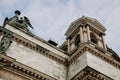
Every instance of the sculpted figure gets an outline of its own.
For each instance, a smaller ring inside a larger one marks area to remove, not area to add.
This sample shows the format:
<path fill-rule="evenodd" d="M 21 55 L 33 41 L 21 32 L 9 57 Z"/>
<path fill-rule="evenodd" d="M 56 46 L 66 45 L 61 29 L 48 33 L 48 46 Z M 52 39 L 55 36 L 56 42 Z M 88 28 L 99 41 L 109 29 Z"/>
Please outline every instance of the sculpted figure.
<path fill-rule="evenodd" d="M 9 47 L 12 42 L 11 39 L 11 35 L 7 34 L 9 35 L 3 36 L 2 40 L 1 38 L 0 47 L 0 53 L 5 53 Z"/>
<path fill-rule="evenodd" d="M 8 17 L 5 18 L 4 23 L 4 25 L 6 21 L 7 22 L 17 28 L 20 28 L 26 30 L 24 31 L 29 31 L 28 27 L 31 27 L 33 29 L 32 25 L 31 25 L 30 21 L 26 16 L 22 17 L 19 19 L 19 15 L 21 14 L 20 11 L 16 10 L 15 12 L 15 16 L 11 17 L 13 18 L 8 19 Z"/>
<path fill-rule="evenodd" d="M 9 23 L 15 24 L 16 25 L 20 23 L 18 23 L 19 19 L 19 15 L 21 14 L 20 11 L 16 10 L 15 12 L 15 16 L 9 19 Z"/>
<path fill-rule="evenodd" d="M 33 26 L 31 24 L 29 19 L 25 16 L 24 15 L 24 20 L 27 26 L 31 27 L 33 30 Z"/>
<path fill-rule="evenodd" d="M 28 18 L 24 16 L 23 18 L 21 17 L 19 21 L 20 25 L 21 23 L 21 28 L 25 30 L 29 31 L 28 28 L 29 27 L 31 27 L 33 30 L 33 28 Z"/>

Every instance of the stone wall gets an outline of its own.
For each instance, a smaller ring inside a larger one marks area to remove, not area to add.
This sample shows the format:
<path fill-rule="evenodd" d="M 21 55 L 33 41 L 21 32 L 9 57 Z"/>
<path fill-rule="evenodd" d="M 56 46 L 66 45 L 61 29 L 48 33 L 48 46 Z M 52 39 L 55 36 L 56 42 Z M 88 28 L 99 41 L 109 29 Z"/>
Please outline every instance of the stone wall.
<path fill-rule="evenodd" d="M 120 80 L 120 78 L 119 73 L 120 75 L 120 70 L 116 67 L 107 62 L 96 56 L 91 53 L 86 51 L 87 52 L 85 52 L 76 60 L 71 64 L 69 68 L 69 73 L 68 71 L 69 75 L 69 78 L 68 76 L 69 80 L 71 79 L 81 71 L 87 66 L 92 68 L 104 75 L 111 78 L 115 80 Z"/>
<path fill-rule="evenodd" d="M 115 80 L 120 80 L 120 70 L 114 66 L 103 60 L 95 56 L 88 52 L 86 52 L 87 54 L 87 62 L 88 66 L 89 66 L 94 69 L 109 77 Z"/>
<path fill-rule="evenodd" d="M 19 30 L 7 24 L 6 23 L 5 28 L 13 32 L 18 35 L 19 35 L 24 38 L 32 42 L 41 46 L 46 49 L 47 49 L 52 52 L 62 57 L 67 58 L 69 57 L 62 52 L 64 51 L 62 51 L 56 47 L 53 46 L 46 43 L 47 42 L 38 37 L 34 35 L 35 36 L 31 36 L 27 34 L 26 33 Z"/>
<path fill-rule="evenodd" d="M 44 73 L 51 76 L 52 77 L 56 78 L 58 80 L 65 80 L 66 78 L 66 68 L 65 66 L 61 64 L 56 62 L 57 61 L 52 60 L 45 56 L 40 53 L 37 53 L 37 52 L 30 49 L 22 45 L 17 43 L 18 42 L 13 41 L 7 52 L 7 55 L 15 59 L 17 59 L 15 60 L 30 67 L 32 67 L 32 68 Z"/>
<path fill-rule="evenodd" d="M 84 69 L 87 65 L 87 56 L 86 55 L 88 54 L 84 53 L 76 60 L 74 60 L 76 61 L 72 63 L 69 67 L 69 73 L 68 71 L 69 75 L 68 78 L 71 79 L 72 78 L 78 73 Z"/>

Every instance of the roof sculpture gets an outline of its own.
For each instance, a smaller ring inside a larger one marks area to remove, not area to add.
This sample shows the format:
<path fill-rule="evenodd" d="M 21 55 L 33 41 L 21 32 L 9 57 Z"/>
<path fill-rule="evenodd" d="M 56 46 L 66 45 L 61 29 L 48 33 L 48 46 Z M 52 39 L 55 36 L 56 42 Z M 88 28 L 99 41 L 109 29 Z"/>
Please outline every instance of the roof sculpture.
<path fill-rule="evenodd" d="M 33 27 L 30 22 L 30 21 L 26 16 L 18 18 L 20 17 L 18 16 L 22 13 L 18 10 L 15 11 L 15 16 L 13 16 L 13 17 L 9 19 L 8 17 L 5 18 L 4 23 L 5 24 L 7 22 L 17 28 L 20 28 L 26 31 L 29 31 L 28 27 L 31 27 L 33 30 Z"/>

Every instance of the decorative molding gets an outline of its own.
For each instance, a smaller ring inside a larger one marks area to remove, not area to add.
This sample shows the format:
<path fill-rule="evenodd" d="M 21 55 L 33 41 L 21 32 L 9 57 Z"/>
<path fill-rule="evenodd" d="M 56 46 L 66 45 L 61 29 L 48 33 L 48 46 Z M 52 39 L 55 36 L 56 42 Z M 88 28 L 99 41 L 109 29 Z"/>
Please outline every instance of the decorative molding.
<path fill-rule="evenodd" d="M 120 69 L 120 62 L 119 62 L 114 59 L 113 59 L 109 56 L 104 53 L 101 52 L 95 49 L 93 49 L 88 45 L 84 45 L 84 46 L 79 48 L 70 58 L 69 61 L 69 65 L 71 65 L 74 61 L 78 59 L 80 55 L 81 55 L 85 52 L 87 51 L 96 56 L 97 57 L 98 57 L 107 62 L 111 64 L 119 69 Z"/>
<path fill-rule="evenodd" d="M 89 80 L 114 80 L 110 78 L 111 77 L 106 76 L 95 70 L 87 66 L 86 68 L 85 68 L 81 71 L 75 76 L 70 80 L 87 80 L 89 78 L 93 78 Z"/>
<path fill-rule="evenodd" d="M 119 68 L 120 70 L 120 63 L 117 61 L 113 59 L 105 54 L 100 52 L 101 51 L 96 51 L 96 50 L 91 48 L 90 46 L 86 45 L 84 47 L 84 43 L 82 48 L 82 46 L 79 47 L 79 49 L 77 49 L 77 51 L 72 55 L 71 56 L 68 63 L 66 63 L 66 60 L 60 57 L 59 58 L 53 54 L 51 54 L 52 52 L 44 50 L 44 48 L 42 49 L 37 47 L 36 44 L 32 43 L 27 43 L 29 42 L 30 42 L 30 41 L 23 39 L 21 39 L 13 35 L 12 39 L 18 43 L 19 43 L 25 46 L 26 47 L 27 47 L 33 50 L 38 52 L 47 57 L 48 57 L 53 60 L 60 63 L 61 64 L 65 65 L 68 64 L 70 65 L 71 64 L 78 58 L 79 58 L 80 55 L 87 51 L 88 51 L 98 57 L 115 66 Z M 4 31 L 0 30 L 0 34 L 6 34 L 5 29 Z"/>
<path fill-rule="evenodd" d="M 0 64 L 1 66 L 2 64 L 1 69 L 5 69 L 6 70 L 14 73 L 20 75 L 24 77 L 30 77 L 34 79 L 35 80 L 58 80 L 56 79 L 41 72 L 37 71 L 34 69 L 29 67 L 17 62 L 13 59 L 5 55 L 5 56 L 1 54 L 0 55 Z"/>
<path fill-rule="evenodd" d="M 31 42 L 32 41 L 27 40 L 24 38 L 13 33 L 12 40 L 13 40 L 18 43 L 21 44 L 26 47 L 33 50 L 38 52 L 39 53 L 40 53 L 45 56 L 61 64 L 66 65 L 65 60 L 65 59 L 55 54 L 52 54 L 54 53 L 36 44 Z M 8 29 L 1 28 L 0 30 L 0 34 L 6 35 L 5 34 L 8 32 L 6 30 Z M 10 32 L 10 31 L 9 30 L 9 32 Z"/>

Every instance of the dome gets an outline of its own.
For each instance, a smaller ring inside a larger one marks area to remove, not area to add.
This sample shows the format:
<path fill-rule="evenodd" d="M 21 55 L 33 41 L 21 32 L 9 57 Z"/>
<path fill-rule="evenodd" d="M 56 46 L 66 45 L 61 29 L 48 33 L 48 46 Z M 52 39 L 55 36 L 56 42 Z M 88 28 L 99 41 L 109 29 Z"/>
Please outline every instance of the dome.
<path fill-rule="evenodd" d="M 77 19 L 71 23 L 65 34 L 67 36 L 69 36 L 71 32 L 75 29 L 77 29 L 77 27 L 81 26 L 79 25 L 84 23 L 87 24 L 91 24 L 97 26 L 98 29 L 99 27 L 99 31 L 100 29 L 103 33 L 106 29 L 100 22 L 97 21 L 99 20 L 94 19 L 94 18 L 82 16 L 82 17 Z"/>

